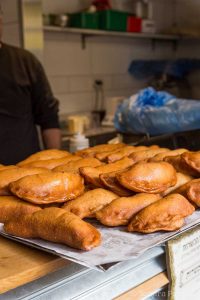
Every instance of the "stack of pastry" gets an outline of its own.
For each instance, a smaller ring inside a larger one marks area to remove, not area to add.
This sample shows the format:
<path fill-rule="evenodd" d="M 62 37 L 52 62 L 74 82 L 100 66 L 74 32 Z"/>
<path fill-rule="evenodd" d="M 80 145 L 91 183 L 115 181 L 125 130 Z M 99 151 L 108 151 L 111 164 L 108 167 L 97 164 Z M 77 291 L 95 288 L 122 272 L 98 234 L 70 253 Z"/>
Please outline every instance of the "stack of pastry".
<path fill-rule="evenodd" d="M 40 238 L 55 242 L 62 243 L 78 249 L 89 250 L 101 244 L 101 236 L 97 229 L 87 222 L 88 218 L 95 218 L 102 224 L 109 227 L 118 226 L 124 226 L 130 232 L 139 232 L 148 233 L 158 231 L 172 231 L 183 227 L 185 217 L 191 215 L 200 204 L 199 190 L 200 186 L 200 152 L 190 152 L 185 149 L 172 150 L 154 145 L 149 147 L 145 146 L 132 146 L 121 143 L 113 145 L 109 144 L 92 147 L 78 151 L 73 154 L 66 151 L 56 150 L 47 150 L 36 153 L 21 162 L 16 166 L 0 166 L 0 222 L 4 222 L 4 228 L 7 233 L 27 238 Z"/>

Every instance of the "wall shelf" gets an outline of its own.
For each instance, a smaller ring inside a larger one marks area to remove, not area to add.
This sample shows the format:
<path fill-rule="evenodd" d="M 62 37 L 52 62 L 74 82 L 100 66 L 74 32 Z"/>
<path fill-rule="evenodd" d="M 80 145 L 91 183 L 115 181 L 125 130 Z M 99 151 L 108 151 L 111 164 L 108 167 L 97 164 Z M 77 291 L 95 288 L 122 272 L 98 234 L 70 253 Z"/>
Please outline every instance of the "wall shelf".
<path fill-rule="evenodd" d="M 112 31 L 98 30 L 87 29 L 75 28 L 71 28 L 67 27 L 65 28 L 53 26 L 44 26 L 44 31 L 47 32 L 53 32 L 73 34 L 77 34 L 81 35 L 82 47 L 84 49 L 86 45 L 85 41 L 86 37 L 95 36 L 100 36 L 119 37 L 123 38 L 144 39 L 149 39 L 152 41 L 152 45 L 153 49 L 155 46 L 155 42 L 158 41 L 169 41 L 173 43 L 174 47 L 176 47 L 176 44 L 179 39 L 180 41 L 180 37 L 175 35 L 163 34 L 139 33 L 119 32 Z"/>

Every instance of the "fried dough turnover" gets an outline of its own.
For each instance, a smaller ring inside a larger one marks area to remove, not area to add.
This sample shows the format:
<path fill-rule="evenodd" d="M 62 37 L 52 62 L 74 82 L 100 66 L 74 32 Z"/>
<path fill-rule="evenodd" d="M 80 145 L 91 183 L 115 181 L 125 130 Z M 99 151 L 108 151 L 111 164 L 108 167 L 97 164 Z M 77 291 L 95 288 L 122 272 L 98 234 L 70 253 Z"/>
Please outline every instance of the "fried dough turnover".
<path fill-rule="evenodd" d="M 0 165 L 0 171 L 4 170 L 9 169 L 17 168 L 17 166 L 15 165 Z"/>
<path fill-rule="evenodd" d="M 30 202 L 38 204 L 57 203 L 61 203 L 70 200 L 74 199 L 80 195 L 84 192 L 84 187 L 83 180 L 80 175 L 76 174 L 62 172 L 47 172 L 40 174 L 34 175 L 30 175 L 22 178 L 10 184 L 9 187 L 12 193 L 20 198 Z"/>
<path fill-rule="evenodd" d="M 80 173 L 84 178 L 87 183 L 91 183 L 93 185 L 97 187 L 104 187 L 99 177 L 100 174 L 112 172 L 121 170 L 125 169 L 133 164 L 132 160 L 126 157 L 125 158 L 114 163 L 104 165 L 96 168 L 88 167 L 84 167 L 79 169 Z"/>
<path fill-rule="evenodd" d="M 176 193 L 179 193 L 188 199 L 193 204 L 198 207 L 200 207 L 200 179 L 194 179 L 192 180 L 175 190 Z"/>
<path fill-rule="evenodd" d="M 189 166 L 193 169 L 197 171 L 200 175 L 200 151 L 196 151 L 198 152 L 186 152 L 181 155 L 181 159 Z"/>
<path fill-rule="evenodd" d="M 23 216 L 19 218 L 12 219 L 5 223 L 4 228 L 6 233 L 24 238 L 40 238 L 57 243 L 61 243 L 77 249 L 86 250 L 90 250 L 95 247 L 100 245 L 101 241 L 101 236 L 99 231 L 94 227 L 92 225 L 85 222 L 78 217 L 73 214 L 66 211 L 60 208 L 47 208 L 40 211 L 34 213 L 30 215 Z"/>
<path fill-rule="evenodd" d="M 43 150 L 33 154 L 28 157 L 24 160 L 18 163 L 18 166 L 24 166 L 22 165 L 27 164 L 33 161 L 43 160 L 56 159 L 61 158 L 66 156 L 71 155 L 70 152 L 63 150 L 53 149 L 49 149 L 47 150 Z"/>
<path fill-rule="evenodd" d="M 116 226 L 127 225 L 129 221 L 134 215 L 147 206 L 153 203 L 161 198 L 160 195 L 156 194 L 149 194 L 141 193 L 135 195 L 131 197 L 121 197 L 114 200 L 109 204 L 100 210 L 96 212 L 96 218 L 103 224 L 107 226 Z"/>
<path fill-rule="evenodd" d="M 15 218 L 20 218 L 22 215 L 31 214 L 37 211 L 41 210 L 41 208 L 40 207 L 33 204 L 31 204 L 20 199 L 14 196 L 0 196 L 0 223 L 2 223 L 6 222 L 10 219 Z"/>
<path fill-rule="evenodd" d="M 45 168 L 51 170 L 57 167 L 58 166 L 66 164 L 69 162 L 74 161 L 80 160 L 81 158 L 81 157 L 73 155 L 68 155 L 66 156 L 61 158 L 55 159 L 43 160 L 33 161 L 27 164 L 24 164 L 23 167 L 40 167 Z"/>
<path fill-rule="evenodd" d="M 183 173 L 194 177 L 198 177 L 200 173 L 191 166 L 187 164 L 185 160 L 182 159 L 182 155 L 178 155 L 176 156 L 168 156 L 164 158 L 164 161 L 169 163 L 175 168 L 177 172 Z"/>
<path fill-rule="evenodd" d="M 121 159 L 125 157 L 127 157 L 134 152 L 148 149 L 148 147 L 146 146 L 141 146 L 135 147 L 137 146 L 133 146 L 129 145 L 131 146 L 126 146 L 122 148 L 121 149 L 116 151 L 113 153 L 109 154 L 107 158 L 108 162 L 108 163 L 112 163 Z"/>
<path fill-rule="evenodd" d="M 179 194 L 172 194 L 163 198 L 148 206 L 135 215 L 131 221 L 128 226 L 128 232 L 138 232 L 149 233 L 159 231 L 172 231 L 180 229 L 184 224 L 184 218 L 190 215 L 195 211 L 194 206 L 190 204 L 186 198 Z"/>
<path fill-rule="evenodd" d="M 177 189 L 193 179 L 193 177 L 183 173 L 178 172 L 176 173 L 177 179 L 177 180 L 176 184 L 172 187 L 169 188 L 162 193 L 163 196 L 165 196 L 177 190 Z"/>
<path fill-rule="evenodd" d="M 16 168 L 12 168 L 1 170 L 0 171 L 0 195 L 2 196 L 11 195 L 8 185 L 12 182 L 17 180 L 28 175 L 38 174 L 42 173 L 47 172 L 47 170 L 42 168 L 32 168 L 14 167 Z"/>
<path fill-rule="evenodd" d="M 159 153 L 162 153 L 167 151 L 170 149 L 164 148 L 157 148 L 159 149 L 154 149 L 139 151 L 133 152 L 130 156 L 129 154 L 129 158 L 131 158 L 132 159 L 134 163 L 136 163 L 140 161 L 144 161 L 149 159 L 153 157 Z"/>
<path fill-rule="evenodd" d="M 94 158 L 90 157 L 92 158 L 82 158 L 78 160 L 71 161 L 66 164 L 64 164 L 53 169 L 53 171 L 64 172 L 62 171 L 66 172 L 79 173 L 79 168 L 82 167 L 95 167 L 93 168 L 103 165 L 98 159 Z"/>
<path fill-rule="evenodd" d="M 119 144 L 105 144 L 99 145 L 92 147 L 77 151 L 75 154 L 82 157 L 96 157 L 94 156 L 98 153 L 110 151 L 114 151 L 119 149 L 125 146 L 125 144 L 121 143 L 117 143 Z"/>
<path fill-rule="evenodd" d="M 174 168 L 169 164 L 165 162 L 157 162 L 153 163 L 149 162 L 142 162 L 132 166 L 129 170 L 116 175 L 118 181 L 125 187 L 136 192 L 153 193 L 159 193 L 163 192 L 168 188 L 175 185 L 177 181 L 176 172 Z"/>
<path fill-rule="evenodd" d="M 150 162 L 154 162 L 163 161 L 165 157 L 167 157 L 176 156 L 188 151 L 187 149 L 181 148 L 180 149 L 172 150 L 162 153 L 160 153 L 149 159 Z"/>
<path fill-rule="evenodd" d="M 118 182 L 116 178 L 116 174 L 118 174 L 125 171 L 126 170 L 122 170 L 118 171 L 107 173 L 100 174 L 99 177 L 100 180 L 105 187 L 115 193 L 119 196 L 122 197 L 126 197 L 131 196 L 135 193 L 133 191 L 129 190 L 124 187 Z"/>
<path fill-rule="evenodd" d="M 63 209 L 76 215 L 82 219 L 88 217 L 95 217 L 95 213 L 113 200 L 117 198 L 119 196 L 112 192 L 104 189 L 100 188 L 88 191 L 74 200 L 68 202 L 64 204 Z"/>

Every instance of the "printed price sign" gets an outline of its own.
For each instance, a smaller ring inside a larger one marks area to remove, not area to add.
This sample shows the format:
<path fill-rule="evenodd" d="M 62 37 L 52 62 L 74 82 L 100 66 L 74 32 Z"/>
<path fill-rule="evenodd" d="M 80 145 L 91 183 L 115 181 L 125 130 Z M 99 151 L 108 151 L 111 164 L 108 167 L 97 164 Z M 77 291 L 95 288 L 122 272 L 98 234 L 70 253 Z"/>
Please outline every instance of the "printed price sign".
<path fill-rule="evenodd" d="M 170 279 L 170 284 L 169 299 L 172 300 L 189 300 L 187 299 L 196 300 L 200 300 L 200 225 L 194 229 L 190 230 L 178 237 L 168 242 L 167 243 L 167 260 L 168 276 Z"/>

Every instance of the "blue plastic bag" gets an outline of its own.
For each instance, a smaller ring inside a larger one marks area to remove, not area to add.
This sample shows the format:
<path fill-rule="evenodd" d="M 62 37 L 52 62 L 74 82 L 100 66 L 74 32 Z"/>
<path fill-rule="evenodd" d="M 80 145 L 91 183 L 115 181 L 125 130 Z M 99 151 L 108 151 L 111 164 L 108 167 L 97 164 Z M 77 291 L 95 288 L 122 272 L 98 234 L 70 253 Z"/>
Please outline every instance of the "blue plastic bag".
<path fill-rule="evenodd" d="M 137 95 L 131 97 L 120 104 L 115 114 L 114 123 L 117 130 L 124 133 L 158 135 L 192 130 L 200 128 L 200 101 L 196 100 L 192 100 L 178 99 L 169 93 L 163 92 L 158 92 L 150 87 L 143 90 Z"/>

